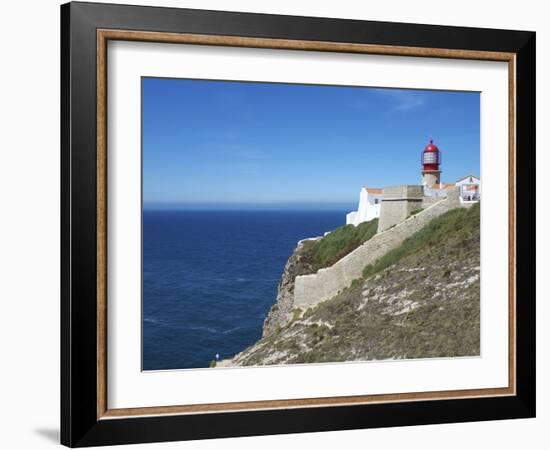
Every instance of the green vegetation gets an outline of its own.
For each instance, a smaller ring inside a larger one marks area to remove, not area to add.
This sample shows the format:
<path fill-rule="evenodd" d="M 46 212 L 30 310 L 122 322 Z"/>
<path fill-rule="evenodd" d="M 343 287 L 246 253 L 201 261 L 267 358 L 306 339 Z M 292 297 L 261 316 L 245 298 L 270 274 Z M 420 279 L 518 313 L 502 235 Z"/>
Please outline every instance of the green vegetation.
<path fill-rule="evenodd" d="M 299 309 L 297 308 L 292 310 L 292 321 L 296 321 L 297 320 L 301 317 L 302 311 Z"/>
<path fill-rule="evenodd" d="M 302 317 L 304 320 L 310 317 L 313 313 L 314 309 L 310 307 L 304 313 Z"/>
<path fill-rule="evenodd" d="M 480 354 L 480 210 L 478 204 L 469 209 L 459 208 L 448 212 L 434 219 L 421 230 L 365 269 L 364 275 L 334 297 L 307 309 L 300 314 L 291 309 L 291 320 L 247 350 L 240 358 L 239 365 L 290 364 L 416 358 L 471 356 Z"/>
<path fill-rule="evenodd" d="M 448 244 L 449 239 L 462 240 L 479 228 L 480 212 L 480 204 L 478 203 L 469 209 L 461 208 L 457 208 L 447 212 L 433 220 L 427 225 L 416 233 L 407 239 L 398 247 L 392 250 L 379 259 L 373 264 L 367 265 L 363 271 L 363 277 L 367 278 L 398 262 L 403 257 L 416 253 L 422 248 L 429 247 L 433 248 L 444 244 Z"/>
<path fill-rule="evenodd" d="M 303 329 L 301 337 L 307 344 L 307 349 L 294 354 L 288 363 L 334 362 L 351 360 L 349 356 L 364 355 L 363 359 L 389 359 L 469 356 L 479 354 L 480 338 L 479 283 L 468 287 L 460 296 L 449 298 L 444 301 L 423 297 L 418 291 L 413 295 L 421 304 L 411 311 L 394 316 L 383 312 L 383 307 L 377 302 L 369 303 L 359 315 L 354 304 L 360 296 L 358 291 L 350 290 L 336 301 L 320 306 L 316 316 L 330 318 L 332 327 L 311 325 Z M 284 348 L 280 341 L 277 347 Z M 285 350 L 292 351 L 288 346 Z M 291 345 L 296 348 L 296 342 Z"/>
<path fill-rule="evenodd" d="M 330 266 L 371 238 L 376 234 L 378 226 L 378 218 L 373 220 L 359 224 L 358 226 L 350 225 L 343 226 L 336 229 L 317 241 L 306 241 L 301 252 L 301 261 L 310 266 L 313 273 L 322 268 Z"/>

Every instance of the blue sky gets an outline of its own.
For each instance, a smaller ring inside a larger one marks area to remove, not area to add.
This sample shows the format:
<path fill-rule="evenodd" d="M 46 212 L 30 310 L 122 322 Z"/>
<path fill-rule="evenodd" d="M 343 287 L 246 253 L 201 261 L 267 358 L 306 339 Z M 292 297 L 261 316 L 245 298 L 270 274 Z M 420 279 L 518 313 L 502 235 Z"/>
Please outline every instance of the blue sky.
<path fill-rule="evenodd" d="M 143 160 L 143 198 L 145 208 L 236 208 L 246 206 L 284 208 L 335 208 L 356 204 L 360 186 L 382 187 L 391 185 L 420 183 L 420 154 L 432 136 L 442 153 L 442 180 L 449 183 L 466 174 L 479 175 L 479 93 L 391 89 L 150 78 L 142 78 Z"/>

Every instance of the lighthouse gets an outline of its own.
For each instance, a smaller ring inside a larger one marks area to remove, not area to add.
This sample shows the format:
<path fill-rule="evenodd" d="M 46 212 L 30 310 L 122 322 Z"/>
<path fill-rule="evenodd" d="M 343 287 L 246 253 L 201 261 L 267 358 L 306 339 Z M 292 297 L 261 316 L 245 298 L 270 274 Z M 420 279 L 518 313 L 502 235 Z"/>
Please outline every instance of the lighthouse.
<path fill-rule="evenodd" d="M 441 160 L 441 152 L 431 139 L 429 143 L 425 148 L 421 154 L 422 174 L 422 185 L 429 187 L 435 187 L 440 184 L 440 176 L 441 172 L 440 168 Z"/>

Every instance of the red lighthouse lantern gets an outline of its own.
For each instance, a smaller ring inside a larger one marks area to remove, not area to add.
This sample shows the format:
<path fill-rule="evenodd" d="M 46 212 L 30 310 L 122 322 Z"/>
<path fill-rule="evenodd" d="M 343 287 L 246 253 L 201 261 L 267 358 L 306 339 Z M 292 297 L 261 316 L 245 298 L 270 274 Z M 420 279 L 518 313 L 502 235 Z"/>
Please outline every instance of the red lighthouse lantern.
<path fill-rule="evenodd" d="M 431 187 L 440 183 L 440 175 L 441 153 L 437 146 L 433 144 L 433 140 L 430 140 L 430 143 L 426 146 L 421 155 L 422 171 L 422 181 L 423 185 Z"/>

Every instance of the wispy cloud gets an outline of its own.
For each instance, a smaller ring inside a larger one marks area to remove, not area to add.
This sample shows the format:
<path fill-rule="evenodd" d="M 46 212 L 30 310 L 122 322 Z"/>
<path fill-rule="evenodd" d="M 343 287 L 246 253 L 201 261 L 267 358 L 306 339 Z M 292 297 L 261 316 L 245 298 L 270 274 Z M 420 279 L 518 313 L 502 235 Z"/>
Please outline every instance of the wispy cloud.
<path fill-rule="evenodd" d="M 397 103 L 393 108 L 394 111 L 407 111 L 418 108 L 424 106 L 426 102 L 424 98 L 420 94 L 416 93 L 406 92 L 398 92 L 394 97 Z"/>
<path fill-rule="evenodd" d="M 373 89 L 368 91 L 368 95 L 357 96 L 356 98 L 348 102 L 348 107 L 358 110 L 367 111 L 371 111 L 375 108 L 380 112 L 389 113 L 410 111 L 424 106 L 427 102 L 427 97 L 423 92 L 415 90 L 397 89 Z"/>
<path fill-rule="evenodd" d="M 404 112 L 413 110 L 421 107 L 426 104 L 426 96 L 421 92 L 413 90 L 395 89 L 385 89 L 381 90 L 373 90 L 377 95 L 385 96 L 388 100 L 388 112 Z"/>

